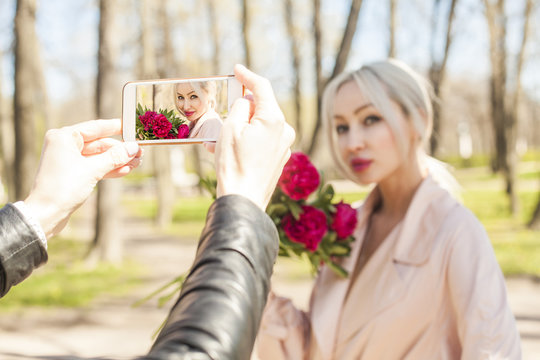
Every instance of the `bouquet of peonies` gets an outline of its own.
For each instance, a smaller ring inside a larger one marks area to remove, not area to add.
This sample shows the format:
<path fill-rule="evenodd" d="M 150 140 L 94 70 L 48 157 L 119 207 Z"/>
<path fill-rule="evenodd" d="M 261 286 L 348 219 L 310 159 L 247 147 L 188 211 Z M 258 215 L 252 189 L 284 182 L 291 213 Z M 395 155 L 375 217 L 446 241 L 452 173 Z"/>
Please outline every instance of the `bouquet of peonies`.
<path fill-rule="evenodd" d="M 173 110 L 163 110 L 161 109 L 157 112 L 152 111 L 145 107 L 144 109 L 139 103 L 136 110 L 136 133 L 139 140 L 173 139 L 181 139 L 188 138 L 190 129 L 185 120 L 176 115 Z"/>
<path fill-rule="evenodd" d="M 267 208 L 267 212 L 274 222 L 278 230 L 280 239 L 280 245 L 279 256 L 286 256 L 307 257 L 314 273 L 318 271 L 319 266 L 324 263 L 337 274 L 346 278 L 348 274 L 340 265 L 335 262 L 336 258 L 350 255 L 350 244 L 354 239 L 353 235 L 357 222 L 356 210 L 342 201 L 338 203 L 333 203 L 334 191 L 332 185 L 325 185 L 321 183 L 319 173 L 306 154 L 299 152 L 294 152 L 285 166 L 275 191 Z"/>

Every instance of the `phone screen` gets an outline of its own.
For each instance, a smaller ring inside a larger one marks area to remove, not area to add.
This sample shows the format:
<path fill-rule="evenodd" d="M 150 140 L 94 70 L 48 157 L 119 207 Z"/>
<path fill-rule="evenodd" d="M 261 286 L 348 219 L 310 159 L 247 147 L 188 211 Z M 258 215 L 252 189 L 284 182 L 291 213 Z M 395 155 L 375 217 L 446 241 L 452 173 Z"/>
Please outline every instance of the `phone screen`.
<path fill-rule="evenodd" d="M 237 90 L 239 84 L 233 76 L 222 77 L 195 79 L 145 81 L 128 83 L 124 88 L 123 101 L 123 135 L 125 140 L 133 140 L 143 144 L 168 143 L 196 143 L 217 141 L 223 122 L 227 117 L 233 100 L 243 94 Z"/>

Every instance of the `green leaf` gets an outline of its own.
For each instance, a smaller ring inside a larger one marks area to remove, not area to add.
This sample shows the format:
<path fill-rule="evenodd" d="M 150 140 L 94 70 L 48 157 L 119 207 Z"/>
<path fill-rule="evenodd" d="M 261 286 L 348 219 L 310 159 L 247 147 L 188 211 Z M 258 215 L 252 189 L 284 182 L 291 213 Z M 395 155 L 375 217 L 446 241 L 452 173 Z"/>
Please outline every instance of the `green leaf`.
<path fill-rule="evenodd" d="M 303 211 L 300 205 L 297 203 L 293 201 L 290 201 L 286 203 L 291 213 L 295 219 L 295 220 L 299 220 L 300 216 L 303 212 Z"/>
<path fill-rule="evenodd" d="M 273 203 L 269 204 L 266 210 L 267 214 L 270 216 L 278 216 L 283 217 L 288 211 L 288 207 L 284 204 L 278 203 L 272 204 Z"/>
<path fill-rule="evenodd" d="M 336 242 L 331 245 L 329 253 L 333 256 L 345 256 L 349 254 L 351 250 L 351 249 L 348 245 L 338 242 Z"/>
<path fill-rule="evenodd" d="M 148 301 L 157 295 L 163 292 L 172 286 L 176 284 L 178 284 L 178 286 L 174 289 L 173 294 L 177 292 L 181 287 L 185 279 L 186 275 L 187 274 L 182 274 L 167 283 L 159 288 L 148 295 L 137 301 L 131 306 L 133 307 L 137 307 Z"/>
<path fill-rule="evenodd" d="M 202 178 L 199 180 L 199 184 L 208 191 L 214 200 L 217 198 L 217 181 L 216 179 L 206 178 Z"/>
<path fill-rule="evenodd" d="M 330 260 L 329 261 L 325 261 L 326 265 L 335 273 L 339 276 L 343 278 L 347 278 L 348 276 L 348 272 L 342 267 L 334 262 Z"/>

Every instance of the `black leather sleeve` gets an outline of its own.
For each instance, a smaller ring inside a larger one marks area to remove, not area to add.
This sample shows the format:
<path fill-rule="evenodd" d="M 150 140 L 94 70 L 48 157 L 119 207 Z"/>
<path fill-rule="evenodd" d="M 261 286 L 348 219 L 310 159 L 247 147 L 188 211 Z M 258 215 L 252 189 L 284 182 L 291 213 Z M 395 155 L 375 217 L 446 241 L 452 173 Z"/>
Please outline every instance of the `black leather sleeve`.
<path fill-rule="evenodd" d="M 202 234 L 194 263 L 184 284 L 178 300 L 172 309 L 165 325 L 155 342 L 150 352 L 144 359 L 233 359 L 238 360 L 249 359 L 252 351 L 269 290 L 271 275 L 278 249 L 278 236 L 276 228 L 270 218 L 248 199 L 235 195 L 230 195 L 218 199 L 210 208 Z"/>
<path fill-rule="evenodd" d="M 9 291 L 11 287 L 19 283 L 29 276 L 34 269 L 47 261 L 48 257 L 46 250 L 40 240 L 38 236 L 26 222 L 22 214 L 12 204 L 6 204 L 0 211 L 0 297 L 2 297 Z"/>

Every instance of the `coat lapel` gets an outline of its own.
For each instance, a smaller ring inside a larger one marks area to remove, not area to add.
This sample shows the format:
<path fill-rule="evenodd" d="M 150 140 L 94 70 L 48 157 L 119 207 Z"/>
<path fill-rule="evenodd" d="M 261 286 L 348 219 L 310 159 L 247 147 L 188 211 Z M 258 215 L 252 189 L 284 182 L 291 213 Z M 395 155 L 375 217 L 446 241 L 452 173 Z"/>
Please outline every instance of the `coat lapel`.
<path fill-rule="evenodd" d="M 317 341 L 318 349 L 320 350 L 322 359 L 331 359 L 336 340 L 338 322 L 344 307 L 343 306 L 346 294 L 350 284 L 350 277 L 344 279 L 337 276 L 328 267 L 323 267 L 320 273 L 313 293 L 311 299 L 310 314 L 312 325 L 312 330 Z M 353 272 L 363 240 L 366 228 L 365 223 L 366 223 L 374 203 L 378 197 L 377 191 L 372 191 L 364 203 L 358 210 L 358 222 L 357 229 L 354 235 L 355 239 L 351 246 L 351 251 L 350 255 L 344 259 L 341 265 L 350 275 Z"/>
<path fill-rule="evenodd" d="M 388 236 L 365 266 L 354 283 L 350 284 L 351 288 L 347 301 L 344 305 L 341 328 L 339 335 L 339 343 L 346 343 L 379 314 L 393 305 L 405 296 L 408 286 L 409 277 L 405 277 L 402 266 L 410 266 L 417 267 L 426 263 L 431 255 L 436 234 L 445 216 L 456 203 L 446 191 L 442 189 L 428 176 L 419 187 L 411 203 L 403 220 Z"/>
<path fill-rule="evenodd" d="M 380 313 L 400 300 L 406 294 L 406 284 L 402 278 L 397 268 L 397 264 L 392 262 L 392 250 L 395 244 L 396 232 L 399 232 L 399 224 L 388 236 L 385 241 L 366 264 L 353 284 L 351 284 L 351 289 L 343 310 L 342 322 L 339 337 L 339 343 L 345 343 L 359 331 L 363 327 Z"/>

